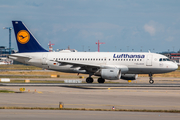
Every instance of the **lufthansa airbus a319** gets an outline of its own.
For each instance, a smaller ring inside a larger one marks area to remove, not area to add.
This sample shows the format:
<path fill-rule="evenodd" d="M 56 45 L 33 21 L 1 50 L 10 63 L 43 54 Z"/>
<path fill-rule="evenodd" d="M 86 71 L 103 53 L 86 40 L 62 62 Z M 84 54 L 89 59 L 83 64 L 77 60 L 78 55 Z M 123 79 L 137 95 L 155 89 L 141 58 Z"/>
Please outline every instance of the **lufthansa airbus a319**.
<path fill-rule="evenodd" d="M 153 85 L 154 81 L 152 78 L 153 74 L 165 73 L 174 71 L 178 68 L 177 64 L 169 60 L 166 56 L 159 54 L 147 52 L 70 52 L 66 51 L 62 52 L 49 52 L 42 47 L 32 34 L 27 28 L 21 21 L 12 21 L 19 52 L 11 55 L 8 57 L 10 58 L 23 63 L 28 64 L 46 69 L 63 72 L 72 73 L 76 73 L 89 74 L 89 77 L 85 79 L 87 83 L 91 83 L 95 80 L 90 76 L 99 76 L 97 81 L 100 83 L 104 83 L 105 79 L 110 80 L 117 80 L 121 79 L 128 80 L 134 80 L 138 78 L 138 74 L 149 74 L 149 79 L 150 77 L 149 83 Z"/>

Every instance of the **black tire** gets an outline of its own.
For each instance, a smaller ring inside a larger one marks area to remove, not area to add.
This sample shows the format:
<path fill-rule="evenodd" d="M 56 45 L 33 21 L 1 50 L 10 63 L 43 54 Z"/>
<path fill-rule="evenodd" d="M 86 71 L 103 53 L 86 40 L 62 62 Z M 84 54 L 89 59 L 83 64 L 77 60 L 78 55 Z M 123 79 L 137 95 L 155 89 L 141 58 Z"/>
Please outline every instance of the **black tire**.
<path fill-rule="evenodd" d="M 86 77 L 86 82 L 89 83 L 93 83 L 93 78 L 89 77 L 87 79 Z"/>
<path fill-rule="evenodd" d="M 106 80 L 102 78 L 98 78 L 97 82 L 98 80 L 98 83 L 104 83 L 105 81 Z"/>
<path fill-rule="evenodd" d="M 154 80 L 150 80 L 149 83 L 152 84 L 154 83 Z"/>

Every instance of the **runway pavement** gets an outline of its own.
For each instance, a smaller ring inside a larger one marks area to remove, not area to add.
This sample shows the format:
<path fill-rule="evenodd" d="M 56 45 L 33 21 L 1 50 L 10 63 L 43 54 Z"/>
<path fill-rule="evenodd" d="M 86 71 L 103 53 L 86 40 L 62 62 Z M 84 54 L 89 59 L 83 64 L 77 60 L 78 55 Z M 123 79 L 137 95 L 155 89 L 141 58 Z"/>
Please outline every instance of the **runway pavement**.
<path fill-rule="evenodd" d="M 180 84 L 170 84 L 166 83 L 162 84 L 158 83 L 153 84 L 145 83 L 117 83 L 107 84 L 91 83 L 0 83 L 0 86 L 49 86 L 64 87 L 69 87 L 67 86 L 72 87 L 180 87 Z"/>
<path fill-rule="evenodd" d="M 5 120 L 128 120 L 126 119 L 131 120 L 178 120 L 180 116 L 180 114 L 174 113 L 156 113 L 138 112 L 123 112 L 105 111 L 78 111 L 54 110 L 0 110 L 0 119 Z"/>
<path fill-rule="evenodd" d="M 170 78 L 162 79 L 156 80 L 154 84 L 149 84 L 148 79 L 144 81 L 140 79 L 136 82 L 129 83 L 125 82 L 112 84 L 100 84 L 96 83 L 90 84 L 84 83 L 86 84 L 44 84 L 20 83 L 16 84 L 12 83 L 0 83 L 0 90 L 8 90 L 15 91 L 15 93 L 0 93 L 0 107 L 48 107 L 59 108 L 59 102 L 63 102 L 65 108 L 85 108 L 108 109 L 112 109 L 113 105 L 117 109 L 130 109 L 163 110 L 180 110 L 180 85 L 179 78 Z M 179 119 L 180 114 L 176 113 L 157 113 L 135 112 L 126 112 L 104 111 L 80 111 L 48 110 L 0 110 L 0 119 L 28 120 L 33 119 L 43 120 L 56 119 L 76 120 L 87 119 L 105 119 L 103 120 L 115 119 L 113 120 L 120 119 L 149 120 L 156 119 L 160 120 Z M 19 88 L 23 87 L 26 89 L 25 92 L 20 93 Z"/>
<path fill-rule="evenodd" d="M 83 108 L 112 109 L 113 105 L 117 109 L 133 109 L 168 110 L 180 110 L 180 87 L 50 87 L 28 86 L 25 87 L 26 91 L 22 93 L 18 92 L 20 87 L 14 86 L 0 86 L 0 90 L 11 90 L 17 93 L 0 93 L 1 98 L 0 103 L 1 108 L 5 106 L 12 107 L 10 106 L 27 107 L 59 107 L 59 102 L 63 102 L 65 108 Z"/>

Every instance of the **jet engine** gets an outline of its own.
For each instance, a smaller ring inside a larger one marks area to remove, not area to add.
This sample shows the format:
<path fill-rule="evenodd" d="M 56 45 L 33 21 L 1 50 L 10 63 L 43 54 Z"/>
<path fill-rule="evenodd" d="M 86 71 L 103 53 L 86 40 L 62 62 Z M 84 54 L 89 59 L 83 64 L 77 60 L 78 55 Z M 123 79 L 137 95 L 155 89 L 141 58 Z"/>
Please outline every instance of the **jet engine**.
<path fill-rule="evenodd" d="M 136 80 L 138 78 L 138 74 L 122 74 L 121 77 L 121 79 L 126 80 Z"/>
<path fill-rule="evenodd" d="M 101 77 L 104 79 L 115 80 L 119 80 L 121 76 L 121 70 L 117 69 L 101 69 Z"/>

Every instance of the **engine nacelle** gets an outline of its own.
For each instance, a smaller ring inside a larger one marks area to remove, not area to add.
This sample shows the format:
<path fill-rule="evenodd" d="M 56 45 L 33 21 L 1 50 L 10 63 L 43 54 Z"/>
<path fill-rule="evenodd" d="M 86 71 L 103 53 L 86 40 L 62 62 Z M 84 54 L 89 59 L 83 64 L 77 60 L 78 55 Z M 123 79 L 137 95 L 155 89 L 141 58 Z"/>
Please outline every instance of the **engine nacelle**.
<path fill-rule="evenodd" d="M 118 69 L 101 69 L 101 77 L 104 79 L 115 80 L 119 80 L 121 76 L 121 71 Z"/>
<path fill-rule="evenodd" d="M 138 74 L 122 74 L 121 77 L 121 79 L 126 80 L 136 80 L 138 78 Z"/>

